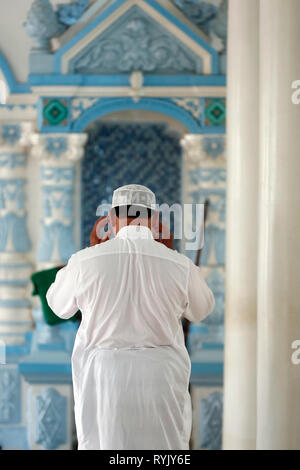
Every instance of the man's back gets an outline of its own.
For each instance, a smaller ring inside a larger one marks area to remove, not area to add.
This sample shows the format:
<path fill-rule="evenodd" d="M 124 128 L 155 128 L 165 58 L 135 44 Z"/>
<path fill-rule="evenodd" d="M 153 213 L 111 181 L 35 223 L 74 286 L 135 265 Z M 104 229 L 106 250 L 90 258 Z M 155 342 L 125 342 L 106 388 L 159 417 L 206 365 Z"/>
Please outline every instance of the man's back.
<path fill-rule="evenodd" d="M 67 267 L 68 275 L 62 270 L 57 273 L 57 285 L 60 277 L 65 276 L 64 282 L 61 286 L 69 296 L 52 295 L 52 285 L 47 294 L 47 298 L 54 311 L 64 318 L 70 318 L 79 308 L 82 313 L 82 322 L 80 328 L 84 333 L 81 338 L 86 347 L 114 348 L 171 345 L 181 325 L 182 316 L 198 322 L 212 310 L 213 296 L 201 276 L 199 268 L 196 268 L 188 258 L 154 240 L 148 227 L 126 226 L 120 230 L 115 238 L 102 244 L 79 251 L 71 257 Z M 190 305 L 190 295 L 199 301 L 197 306 Z M 195 270 L 197 277 L 194 281 Z"/>
<path fill-rule="evenodd" d="M 192 420 L 191 400 L 188 389 L 190 374 L 190 359 L 185 347 L 181 320 L 182 315 L 192 321 L 200 321 L 213 310 L 214 299 L 198 268 L 186 257 L 166 247 L 153 239 L 151 231 L 146 226 L 126 226 L 119 230 L 115 238 L 102 244 L 82 250 L 72 256 L 66 267 L 58 271 L 55 282 L 48 291 L 47 299 L 54 312 L 62 318 L 70 318 L 79 308 L 82 313 L 82 320 L 76 338 L 72 356 L 72 371 L 75 405 L 75 416 L 79 450 L 98 449 L 188 449 Z"/>

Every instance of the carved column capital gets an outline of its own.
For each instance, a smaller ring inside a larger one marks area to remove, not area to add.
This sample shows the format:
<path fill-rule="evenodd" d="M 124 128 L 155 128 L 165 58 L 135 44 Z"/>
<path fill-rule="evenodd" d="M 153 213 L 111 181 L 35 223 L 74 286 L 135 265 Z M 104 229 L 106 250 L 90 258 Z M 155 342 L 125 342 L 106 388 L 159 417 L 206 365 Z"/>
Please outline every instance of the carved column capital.
<path fill-rule="evenodd" d="M 58 166 L 79 161 L 84 156 L 84 146 L 87 140 L 87 134 L 82 133 L 66 134 L 57 133 L 55 134 L 33 134 L 31 137 L 31 142 L 32 146 L 31 151 L 31 155 L 50 165 L 51 166 Z"/>
<path fill-rule="evenodd" d="M 194 168 L 198 167 L 200 162 L 205 159 L 202 150 L 202 141 L 203 137 L 199 134 L 187 134 L 179 141 L 182 147 L 184 152 L 185 162 L 189 168 Z"/>
<path fill-rule="evenodd" d="M 12 121 L 8 122 L 0 122 L 0 143 L 1 153 L 7 152 L 10 153 L 14 153 L 27 151 L 27 150 L 30 145 L 30 138 L 34 130 L 34 123 L 29 121 L 27 122 L 17 122 Z"/>

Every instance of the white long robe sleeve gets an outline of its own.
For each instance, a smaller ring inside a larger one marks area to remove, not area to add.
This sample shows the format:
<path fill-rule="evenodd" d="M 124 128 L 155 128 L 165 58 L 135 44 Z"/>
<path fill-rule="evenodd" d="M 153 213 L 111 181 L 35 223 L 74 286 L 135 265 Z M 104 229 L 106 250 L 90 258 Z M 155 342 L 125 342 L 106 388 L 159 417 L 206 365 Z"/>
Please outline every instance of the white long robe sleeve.
<path fill-rule="evenodd" d="M 212 292 L 205 281 L 201 272 L 200 268 L 191 262 L 190 261 L 190 266 L 188 284 L 188 303 L 186 311 L 183 316 L 192 322 L 199 322 L 204 320 L 213 310 L 215 306 L 215 300 Z"/>
<path fill-rule="evenodd" d="M 72 256 L 67 266 L 59 271 L 47 294 L 47 299 L 52 310 L 62 318 L 69 318 L 79 309 L 83 316 L 76 336 L 72 357 L 72 372 L 75 406 L 75 417 L 79 450 L 92 449 L 124 450 L 145 449 L 188 449 L 192 423 L 192 412 L 189 385 L 191 362 L 185 346 L 182 324 L 183 317 L 193 321 L 202 321 L 214 308 L 213 296 L 200 271 L 187 257 L 155 241 L 149 229 L 145 227 L 128 226 L 121 229 L 113 240 L 79 251 Z"/>
<path fill-rule="evenodd" d="M 47 302 L 50 307 L 57 316 L 63 319 L 70 319 L 79 309 L 77 302 L 76 294 L 78 293 L 78 288 L 79 284 L 78 280 L 79 270 L 75 263 L 73 263 L 73 257 L 71 257 L 67 265 L 59 270 L 56 275 L 55 283 L 52 283 L 46 295 Z"/>

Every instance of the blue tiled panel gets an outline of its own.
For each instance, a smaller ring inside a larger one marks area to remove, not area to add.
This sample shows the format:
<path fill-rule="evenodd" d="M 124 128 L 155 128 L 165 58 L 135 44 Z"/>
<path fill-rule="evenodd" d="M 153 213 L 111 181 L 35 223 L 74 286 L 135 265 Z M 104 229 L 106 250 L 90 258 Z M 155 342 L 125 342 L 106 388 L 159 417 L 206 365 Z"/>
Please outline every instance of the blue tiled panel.
<path fill-rule="evenodd" d="M 96 218 L 96 209 L 100 203 L 111 203 L 112 193 L 114 189 L 125 184 L 135 183 L 145 185 L 155 192 L 158 204 L 166 203 L 170 205 L 181 202 L 181 181 L 182 153 L 178 134 L 168 131 L 167 126 L 163 124 L 141 123 L 96 123 L 89 131 L 89 138 L 86 148 L 86 152 L 82 164 L 82 247 L 88 246 L 90 233 Z"/>
<path fill-rule="evenodd" d="M 21 408 L 20 401 L 21 389 L 20 391 L 21 386 L 20 377 L 17 368 L 14 366 L 9 367 L 2 365 L 0 368 L 0 424 L 18 424 L 21 419 Z"/>

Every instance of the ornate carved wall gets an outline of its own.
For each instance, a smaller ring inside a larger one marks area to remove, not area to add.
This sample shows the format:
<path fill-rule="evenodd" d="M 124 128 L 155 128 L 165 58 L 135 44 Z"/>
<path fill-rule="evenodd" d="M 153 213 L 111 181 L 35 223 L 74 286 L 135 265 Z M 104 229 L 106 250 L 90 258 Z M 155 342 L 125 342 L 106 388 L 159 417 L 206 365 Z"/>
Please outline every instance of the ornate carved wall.
<path fill-rule="evenodd" d="M 76 326 L 68 324 L 51 327 L 45 324 L 40 306 L 28 294 L 31 271 L 65 263 L 72 252 L 88 244 L 89 233 L 98 204 L 108 199 L 114 187 L 133 181 L 150 186 L 157 194 L 159 202 L 201 202 L 208 196 L 210 205 L 205 244 L 201 259 L 204 275 L 215 293 L 216 309 L 206 322 L 190 326 L 189 346 L 192 362 L 192 390 L 195 409 L 193 448 L 216 448 L 220 445 L 224 290 L 225 191 L 226 167 L 224 156 L 226 119 L 226 34 L 227 0 L 114 0 L 110 2 L 79 0 L 54 8 L 50 0 L 33 0 L 24 28 L 33 39 L 33 46 L 28 58 L 29 75 L 26 83 L 18 83 L 7 59 L 0 53 L 0 76 L 7 92 L 7 101 L 0 105 L 0 180 L 0 341 L 5 340 L 7 364 L 0 364 L 0 445 L 4 448 L 67 449 L 72 447 L 72 399 L 70 359 Z M 157 115 L 157 122 L 149 124 L 103 123 L 105 116 L 118 112 L 141 112 L 145 110 Z M 171 134 L 164 123 L 165 117 L 178 122 L 187 135 Z M 78 217 L 80 200 L 82 204 L 82 241 L 78 243 Z M 31 130 L 30 140 L 24 139 L 27 122 Z M 76 163 L 85 154 L 84 161 Z M 23 237 L 15 236 L 21 230 Z M 196 253 L 187 253 L 194 259 Z"/>
<path fill-rule="evenodd" d="M 134 182 L 148 186 L 155 192 L 158 204 L 166 203 L 170 205 L 181 202 L 182 150 L 179 141 L 181 137 L 173 132 L 168 131 L 167 126 L 162 123 L 143 124 L 133 123 L 96 123 L 88 131 L 89 137 L 86 147 L 85 156 L 82 162 L 82 247 L 88 246 L 90 233 L 95 220 L 96 210 L 99 204 L 111 203 L 112 191 L 117 187 Z"/>

